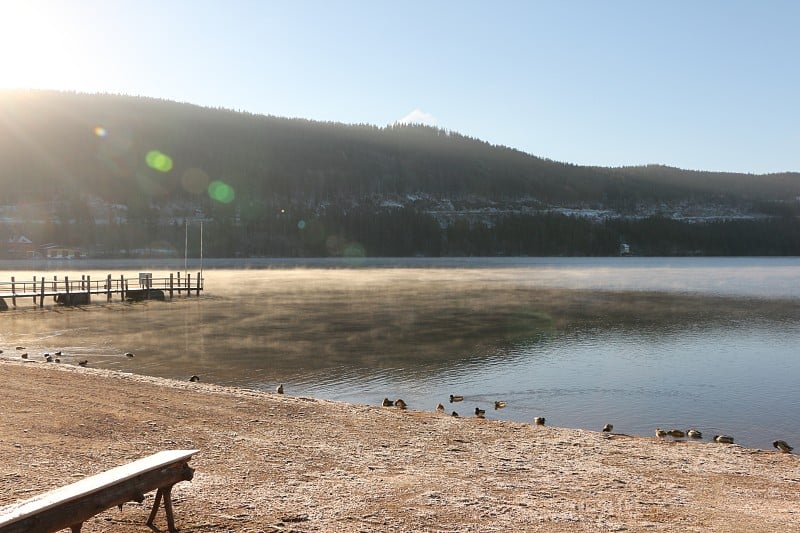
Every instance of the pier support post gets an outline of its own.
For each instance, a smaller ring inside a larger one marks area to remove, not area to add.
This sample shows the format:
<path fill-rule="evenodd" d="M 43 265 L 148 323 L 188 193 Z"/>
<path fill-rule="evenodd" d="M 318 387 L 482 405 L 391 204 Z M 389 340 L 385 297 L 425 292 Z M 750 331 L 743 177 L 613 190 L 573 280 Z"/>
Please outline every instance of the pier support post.
<path fill-rule="evenodd" d="M 46 277 L 42 276 L 41 281 L 40 298 L 39 303 L 39 307 L 43 309 L 43 305 L 45 294 L 45 278 Z"/>
<path fill-rule="evenodd" d="M 15 278 L 13 275 L 11 278 L 12 298 L 12 305 L 15 309 L 16 307 L 16 297 L 15 282 Z"/>
<path fill-rule="evenodd" d="M 109 274 L 108 273 L 106 282 L 107 298 L 107 302 L 110 302 L 112 297 L 111 286 L 111 274 Z"/>
<path fill-rule="evenodd" d="M 197 273 L 196 290 L 196 294 L 199 298 L 199 296 L 201 289 L 201 279 L 200 272 Z"/>
<path fill-rule="evenodd" d="M 86 291 L 86 296 L 87 304 L 92 302 L 91 301 L 91 282 L 90 275 L 87 275 L 86 278 L 86 287 L 85 285 Z"/>
<path fill-rule="evenodd" d="M 191 274 L 187 273 L 186 278 L 186 288 L 187 296 L 191 296 Z"/>
<path fill-rule="evenodd" d="M 173 277 L 173 273 L 171 271 L 170 276 L 169 287 L 169 291 L 170 299 L 174 298 L 173 297 L 173 290 L 174 284 L 173 286 L 174 281 Z"/>

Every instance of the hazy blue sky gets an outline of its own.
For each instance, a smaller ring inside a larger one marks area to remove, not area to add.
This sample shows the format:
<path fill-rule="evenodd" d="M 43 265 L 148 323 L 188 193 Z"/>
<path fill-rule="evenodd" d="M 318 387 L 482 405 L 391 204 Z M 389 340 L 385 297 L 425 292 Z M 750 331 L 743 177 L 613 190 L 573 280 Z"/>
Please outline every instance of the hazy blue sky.
<path fill-rule="evenodd" d="M 405 119 L 429 124 L 560 161 L 608 166 L 659 163 L 685 168 L 763 173 L 800 169 L 800 2 L 791 0 L 743 1 L 460 1 L 146 0 L 70 0 L 66 1 L 0 0 L 0 87 L 29 87 L 150 96 L 264 114 L 339 122 L 384 125 Z"/>

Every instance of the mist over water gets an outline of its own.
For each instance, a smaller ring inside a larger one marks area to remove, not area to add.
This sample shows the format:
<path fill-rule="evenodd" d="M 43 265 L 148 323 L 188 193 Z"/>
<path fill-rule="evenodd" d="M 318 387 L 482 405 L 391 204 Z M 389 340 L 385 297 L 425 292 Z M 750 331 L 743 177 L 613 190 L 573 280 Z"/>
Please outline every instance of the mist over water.
<path fill-rule="evenodd" d="M 62 349 L 66 365 L 88 358 L 91 366 L 184 380 L 196 373 L 203 381 L 271 391 L 284 382 L 287 393 L 378 405 L 384 397 L 405 399 L 411 409 L 433 410 L 438 402 L 468 417 L 477 405 L 487 409 L 487 418 L 532 422 L 534 416 L 545 416 L 550 425 L 600 430 L 609 421 L 619 433 L 652 435 L 655 427 L 703 430 L 705 437 L 729 432 L 743 445 L 768 448 L 776 438 L 800 445 L 800 392 L 794 382 L 800 368 L 796 350 L 800 340 L 800 259 L 570 259 L 310 260 L 206 261 L 204 294 L 199 298 L 181 296 L 166 302 L 124 303 L 102 299 L 85 307 L 66 308 L 47 303 L 43 311 L 21 301 L 17 310 L 0 313 L 0 344 L 5 356 L 17 357 L 14 346 L 25 346 L 31 358 Z M 138 271 L 152 271 L 157 277 L 182 268 L 168 263 L 75 262 L 47 266 L 47 276 L 136 277 Z M 41 266 L 0 264 L 0 281 L 43 275 Z M 463 403 L 448 404 L 450 393 L 467 396 Z M 509 402 L 505 409 L 492 410 L 494 399 Z"/>

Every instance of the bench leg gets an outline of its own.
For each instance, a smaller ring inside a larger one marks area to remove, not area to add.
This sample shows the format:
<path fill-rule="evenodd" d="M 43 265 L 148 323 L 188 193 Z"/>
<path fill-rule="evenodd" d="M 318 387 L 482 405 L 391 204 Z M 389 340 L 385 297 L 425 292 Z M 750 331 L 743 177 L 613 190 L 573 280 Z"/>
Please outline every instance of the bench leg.
<path fill-rule="evenodd" d="M 172 532 L 178 531 L 175 527 L 173 510 L 171 498 L 171 490 L 172 486 L 167 486 L 164 491 L 164 505 L 165 511 L 167 518 L 168 530 Z"/>
<path fill-rule="evenodd" d="M 146 525 L 152 528 L 154 520 L 163 496 L 165 512 L 167 519 L 168 531 L 172 533 L 178 531 L 175 527 L 173 510 L 171 498 L 171 491 L 172 485 L 171 485 L 157 489 L 156 495 L 153 507 L 150 514 Z"/>
<path fill-rule="evenodd" d="M 162 490 L 163 489 L 159 488 L 156 493 L 155 500 L 151 512 L 147 521 L 145 525 L 152 527 L 154 520 L 161 502 L 162 496 Z"/>

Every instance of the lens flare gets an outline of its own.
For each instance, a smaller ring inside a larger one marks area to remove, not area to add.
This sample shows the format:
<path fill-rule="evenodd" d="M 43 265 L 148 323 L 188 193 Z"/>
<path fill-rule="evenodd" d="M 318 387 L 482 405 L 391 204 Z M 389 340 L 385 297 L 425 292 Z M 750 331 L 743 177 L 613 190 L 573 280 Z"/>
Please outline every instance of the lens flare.
<path fill-rule="evenodd" d="M 306 225 L 306 223 L 304 220 L 300 220 L 297 224 L 298 229 L 302 230 L 305 229 Z"/>
<path fill-rule="evenodd" d="M 362 245 L 358 243 L 349 243 L 344 249 L 342 253 L 342 257 L 353 258 L 361 258 L 366 257 L 366 251 Z"/>
<path fill-rule="evenodd" d="M 215 180 L 210 183 L 208 187 L 208 193 L 211 198 L 222 203 L 229 203 L 233 201 L 235 197 L 235 191 L 231 186 L 219 180 Z"/>
<path fill-rule="evenodd" d="M 105 138 L 108 134 L 108 133 L 106 129 L 100 126 L 98 126 L 94 128 L 94 134 L 98 137 Z"/>
<path fill-rule="evenodd" d="M 173 166 L 173 162 L 171 158 L 162 152 L 156 150 L 152 150 L 147 153 L 145 158 L 147 165 L 156 170 L 165 173 L 170 171 Z"/>

